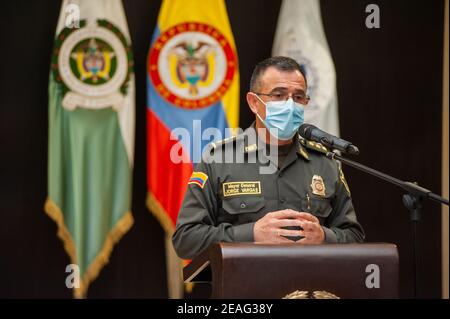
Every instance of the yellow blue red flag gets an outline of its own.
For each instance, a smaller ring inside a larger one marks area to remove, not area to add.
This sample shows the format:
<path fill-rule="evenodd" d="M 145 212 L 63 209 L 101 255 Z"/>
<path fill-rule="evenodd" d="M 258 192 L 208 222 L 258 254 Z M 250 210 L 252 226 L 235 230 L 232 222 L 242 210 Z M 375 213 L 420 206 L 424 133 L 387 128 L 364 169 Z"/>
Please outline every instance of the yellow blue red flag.
<path fill-rule="evenodd" d="M 179 278 L 175 278 L 179 272 L 174 264 L 175 255 L 170 244 L 170 238 L 174 230 L 178 214 L 188 183 L 195 183 L 203 188 L 206 177 L 200 175 L 191 177 L 194 166 L 201 159 L 201 152 L 208 143 L 219 138 L 202 139 L 202 132 L 209 127 L 218 129 L 222 138 L 228 137 L 225 128 L 236 128 L 238 124 L 239 108 L 239 75 L 237 54 L 224 0 L 163 0 L 150 47 L 147 64 L 148 79 L 147 122 L 147 165 L 148 207 L 161 223 L 166 232 L 166 238 L 169 290 L 169 297 L 176 298 L 182 297 L 173 290 L 173 283 L 180 282 Z M 182 130 L 186 139 L 173 132 Z M 182 159 L 174 159 L 174 150 Z"/>
<path fill-rule="evenodd" d="M 212 140 L 199 140 L 199 132 L 211 127 L 220 129 L 225 139 L 225 127 L 235 128 L 238 124 L 239 106 L 239 76 L 236 49 L 224 1 L 220 0 L 169 0 L 162 3 L 156 28 L 154 32 L 148 58 L 148 103 L 147 107 L 148 147 L 148 206 L 169 233 L 173 232 L 180 206 L 195 163 L 200 159 L 200 151 Z M 189 139 L 181 139 L 171 133 L 175 130 L 183 127 L 189 134 Z M 174 161 L 170 151 L 177 147 L 182 151 L 184 161 Z"/>

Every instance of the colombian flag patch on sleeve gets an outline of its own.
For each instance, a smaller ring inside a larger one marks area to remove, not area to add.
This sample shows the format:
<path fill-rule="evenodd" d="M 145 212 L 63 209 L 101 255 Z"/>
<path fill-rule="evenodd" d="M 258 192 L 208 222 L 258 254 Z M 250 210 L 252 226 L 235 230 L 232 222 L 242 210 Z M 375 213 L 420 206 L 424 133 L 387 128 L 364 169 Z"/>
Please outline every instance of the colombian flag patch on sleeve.
<path fill-rule="evenodd" d="M 189 180 L 188 184 L 195 184 L 203 188 L 209 176 L 202 172 L 193 172 Z"/>

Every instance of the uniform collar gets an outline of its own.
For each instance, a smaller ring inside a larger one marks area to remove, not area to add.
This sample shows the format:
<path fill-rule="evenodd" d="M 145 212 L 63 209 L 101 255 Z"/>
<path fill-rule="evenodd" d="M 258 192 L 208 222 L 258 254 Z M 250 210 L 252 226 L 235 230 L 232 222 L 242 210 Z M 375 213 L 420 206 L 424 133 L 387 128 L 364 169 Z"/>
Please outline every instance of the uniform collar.
<path fill-rule="evenodd" d="M 305 147 L 302 145 L 301 140 L 301 139 L 297 133 L 295 139 L 294 143 L 295 142 L 296 143 L 297 153 L 298 154 L 304 158 L 305 160 L 309 161 L 309 156 L 308 152 L 307 152 Z"/>
<path fill-rule="evenodd" d="M 305 161 L 309 161 L 309 156 L 305 149 L 301 144 L 299 138 L 296 133 L 296 135 L 293 140 L 293 144 L 288 154 L 283 162 L 281 167 L 280 170 L 284 170 L 285 169 L 293 163 L 300 157 L 304 159 Z"/>
<path fill-rule="evenodd" d="M 285 164 L 290 164 L 296 157 L 290 155 L 292 154 L 290 153 L 295 154 L 299 157 L 303 158 L 304 160 L 309 161 L 309 155 L 306 149 L 302 144 L 302 140 L 304 140 L 297 134 L 295 134 L 293 142 L 294 144 L 287 156 L 285 160 Z M 245 149 L 245 153 L 248 153 L 259 150 L 257 144 L 252 144 L 250 145 L 246 145 Z M 243 135 L 254 134 L 255 134 L 255 122 L 253 122 L 243 133 Z M 285 166 L 287 165 L 283 165 L 283 167 Z"/>

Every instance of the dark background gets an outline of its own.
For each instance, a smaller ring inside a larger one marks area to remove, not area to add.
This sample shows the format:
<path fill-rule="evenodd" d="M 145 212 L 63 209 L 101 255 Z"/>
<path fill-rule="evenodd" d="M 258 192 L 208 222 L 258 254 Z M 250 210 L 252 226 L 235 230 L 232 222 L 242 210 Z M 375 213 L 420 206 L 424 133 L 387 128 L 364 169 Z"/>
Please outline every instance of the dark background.
<path fill-rule="evenodd" d="M 323 23 L 336 68 L 341 136 L 355 143 L 361 151 L 360 162 L 402 179 L 411 180 L 439 194 L 441 185 L 441 120 L 443 25 L 444 1 L 402 1 L 356 0 L 334 1 L 321 1 Z M 0 5 L 0 62 L 0 143 L 1 147 L 0 170 L 0 297 L 69 298 L 73 295 L 65 286 L 65 267 L 70 261 L 57 237 L 55 223 L 42 211 L 47 191 L 47 89 L 50 58 L 61 1 L 2 1 Z M 126 297 L 167 298 L 167 292 L 163 230 L 146 208 L 146 122 L 146 57 L 161 1 L 134 0 L 124 2 L 134 49 L 137 92 L 136 107 L 136 145 L 132 208 L 135 224 L 114 249 L 109 263 L 89 288 L 88 298 Z M 346 172 L 359 218 L 367 233 L 367 242 L 391 242 L 399 245 L 401 297 L 412 298 L 412 249 L 409 217 L 401 202 L 402 190 L 347 167 Z M 270 55 L 280 4 L 280 0 L 231 0 L 226 2 L 239 56 L 242 93 L 246 92 L 253 65 Z M 418 231 L 419 241 L 419 297 L 439 298 L 441 291 L 441 253 L 440 206 L 426 201 Z M 365 28 L 365 7 L 370 3 L 378 4 L 381 11 L 381 29 Z M 242 97 L 240 125 L 245 128 L 253 119 Z"/>

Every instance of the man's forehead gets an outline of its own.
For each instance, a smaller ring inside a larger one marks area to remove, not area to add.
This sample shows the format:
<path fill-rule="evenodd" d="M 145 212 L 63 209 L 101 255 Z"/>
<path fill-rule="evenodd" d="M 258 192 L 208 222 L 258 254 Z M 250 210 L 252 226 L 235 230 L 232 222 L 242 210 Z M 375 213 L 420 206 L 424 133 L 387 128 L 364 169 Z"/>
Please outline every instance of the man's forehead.
<path fill-rule="evenodd" d="M 282 87 L 289 88 L 296 88 L 304 90 L 306 89 L 306 85 L 305 80 L 301 72 L 297 70 L 285 71 L 279 70 L 273 67 L 269 67 L 260 78 L 262 86 L 265 87 L 276 88 L 274 87 L 284 88 Z"/>

